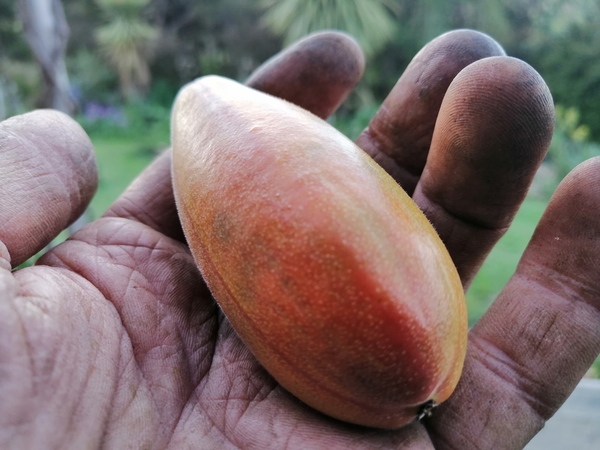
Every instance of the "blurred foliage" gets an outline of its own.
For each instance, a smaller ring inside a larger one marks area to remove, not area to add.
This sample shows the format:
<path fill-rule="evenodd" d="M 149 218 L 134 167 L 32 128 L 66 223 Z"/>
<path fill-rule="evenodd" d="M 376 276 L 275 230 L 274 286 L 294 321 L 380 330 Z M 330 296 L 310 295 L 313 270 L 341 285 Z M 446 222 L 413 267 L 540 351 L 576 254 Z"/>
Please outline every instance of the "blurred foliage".
<path fill-rule="evenodd" d="M 350 113 L 345 110 L 338 111 L 330 118 L 329 122 L 336 128 L 346 136 L 355 141 L 359 135 L 367 126 L 372 117 L 374 116 L 379 106 L 374 104 L 361 107 Z"/>
<path fill-rule="evenodd" d="M 30 49 L 23 34 L 23 25 L 17 18 L 17 3 L 13 0 L 0 0 L 0 59 L 8 58 L 25 59 L 31 59 L 30 53 Z"/>
<path fill-rule="evenodd" d="M 0 74 L 14 86 L 18 92 L 14 93 L 16 102 L 23 105 L 27 110 L 35 107 L 35 100 L 41 92 L 41 77 L 36 63 L 32 61 L 22 60 L 10 60 L 6 58 L 0 58 Z"/>
<path fill-rule="evenodd" d="M 150 0 L 96 0 L 96 2 L 104 12 L 110 15 L 115 15 L 122 17 L 134 19 L 139 17 L 140 11 L 149 4 Z"/>
<path fill-rule="evenodd" d="M 440 34 L 451 29 L 465 27 L 478 29 L 496 38 L 510 54 L 522 58 L 534 66 L 547 81 L 557 103 L 565 106 L 564 118 L 559 110 L 557 132 L 547 161 L 555 165 L 558 178 L 574 163 L 597 152 L 593 140 L 600 140 L 600 47 L 600 5 L 594 0 L 573 0 L 567 3 L 557 0 L 424 0 L 420 2 L 400 0 L 207 0 L 200 2 L 189 0 L 62 0 L 71 30 L 68 64 L 74 95 L 78 100 L 81 114 L 85 113 L 86 105 L 119 106 L 129 101 L 168 108 L 180 86 L 198 76 L 215 73 L 242 81 L 262 62 L 281 49 L 284 44 L 310 31 L 323 28 L 339 28 L 355 36 L 370 53 L 364 79 L 332 121 L 353 139 L 364 128 L 371 114 L 393 86 L 408 63 L 423 45 Z M 11 104 L 31 108 L 40 92 L 40 75 L 22 33 L 22 26 L 17 18 L 14 0 L 0 0 L 0 63 L 4 99 L 10 97 Z M 588 124 L 585 138 L 572 133 L 573 107 L 577 112 L 577 122 Z"/>
<path fill-rule="evenodd" d="M 170 135 L 170 108 L 159 104 L 139 100 L 130 102 L 123 106 L 114 106 L 95 103 L 88 103 L 84 109 L 75 117 L 88 134 L 96 137 L 116 139 L 123 138 L 130 139 L 138 137 L 151 142 L 155 140 L 162 145 L 166 145 L 165 137 Z"/>
<path fill-rule="evenodd" d="M 0 120 L 12 115 L 20 113 L 35 106 L 34 102 L 41 90 L 41 78 L 38 70 L 30 55 L 30 49 L 25 39 L 21 22 L 16 17 L 16 1 L 0 0 Z"/>
<path fill-rule="evenodd" d="M 147 9 L 147 14 L 151 21 L 161 28 L 161 36 L 156 49 L 156 56 L 152 65 L 154 79 L 162 79 L 179 86 L 199 76 L 216 73 L 238 80 L 243 80 L 261 63 L 281 49 L 281 40 L 269 32 L 261 23 L 261 12 L 255 0 L 212 0 L 197 2 L 186 0 L 153 0 Z"/>
<path fill-rule="evenodd" d="M 546 158 L 546 162 L 552 169 L 552 177 L 546 181 L 546 185 L 543 187 L 546 191 L 548 198 L 562 179 L 574 168 L 582 162 L 596 156 L 600 156 L 600 145 L 589 140 L 590 130 L 588 126 L 580 122 L 580 113 L 575 107 L 565 107 L 561 105 L 556 105 L 556 121 L 555 132 Z"/>
<path fill-rule="evenodd" d="M 595 0 L 574 0 L 567 2 L 556 0 L 532 1 L 535 6 L 530 8 L 528 21 L 521 34 L 522 38 L 516 42 L 511 49 L 513 54 L 526 60 L 536 67 L 548 84 L 557 103 L 570 107 L 575 107 L 580 111 L 583 122 L 589 125 L 591 139 L 600 140 L 600 64 L 600 4 Z"/>
<path fill-rule="evenodd" d="M 263 19 L 265 23 L 274 33 L 285 37 L 285 43 L 289 44 L 312 32 L 325 29 L 337 29 L 345 31 L 352 35 L 361 45 L 366 54 L 370 55 L 380 48 L 392 39 L 398 24 L 393 14 L 398 3 L 391 0 L 263 0 L 261 3 L 266 9 Z"/>
<path fill-rule="evenodd" d="M 75 99 L 81 104 L 91 99 L 102 99 L 103 102 L 110 103 L 118 103 L 120 98 L 118 76 L 105 62 L 97 53 L 90 52 L 84 49 L 78 49 L 68 60 L 68 68 L 72 84 L 73 92 Z"/>
<path fill-rule="evenodd" d="M 101 52 L 118 74 L 121 92 L 127 100 L 135 100 L 145 93 L 150 84 L 151 78 L 149 63 L 153 44 L 158 38 L 160 34 L 159 28 L 148 23 L 141 15 L 143 8 L 147 6 L 150 0 L 96 0 L 107 18 L 107 22 L 96 30 L 96 38 Z"/>
<path fill-rule="evenodd" d="M 456 28 L 473 28 L 489 34 L 501 43 L 509 54 L 525 60 L 538 70 L 548 83 L 557 103 L 578 109 L 582 122 L 589 125 L 589 140 L 600 140 L 600 56 L 600 6 L 596 0 L 504 0 L 425 0 L 418 2 L 405 0 L 206 0 L 199 2 L 189 0 L 62 0 L 71 30 L 68 65 L 76 93 L 83 104 L 88 101 L 112 104 L 135 97 L 148 99 L 158 83 L 163 92 L 173 94 L 183 84 L 201 75 L 216 73 L 242 81 L 262 62 L 281 49 L 284 44 L 312 30 L 330 28 L 346 30 L 357 38 L 369 55 L 364 79 L 341 111 L 347 119 L 381 102 L 412 58 L 425 43 L 444 32 Z M 29 98 L 37 94 L 30 77 L 19 74 L 33 58 L 21 34 L 21 25 L 15 16 L 15 0 L 0 0 L 0 62 L 4 68 L 15 65 L 8 76 L 17 86 L 26 106 L 34 103 Z M 163 94 L 161 101 L 164 106 L 172 101 Z"/>

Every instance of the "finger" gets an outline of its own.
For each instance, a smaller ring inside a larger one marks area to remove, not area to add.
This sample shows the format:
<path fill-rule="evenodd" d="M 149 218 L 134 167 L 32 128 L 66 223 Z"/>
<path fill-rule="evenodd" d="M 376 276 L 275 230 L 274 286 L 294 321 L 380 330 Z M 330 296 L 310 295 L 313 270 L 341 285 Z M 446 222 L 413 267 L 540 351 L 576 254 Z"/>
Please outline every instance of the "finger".
<path fill-rule="evenodd" d="M 430 424 L 440 448 L 522 448 L 541 428 L 566 399 L 600 352 L 600 158 L 596 158 L 576 168 L 558 188 L 540 222 L 515 274 L 488 311 L 471 332 L 468 355 L 462 378 L 455 393 Z"/>
<path fill-rule="evenodd" d="M 326 118 L 334 112 L 346 98 L 362 77 L 365 62 L 363 54 L 357 43 L 349 36 L 339 32 L 328 31 L 312 34 L 276 55 L 260 67 L 247 81 L 248 86 L 294 103 L 312 112 L 322 118 Z"/>
<path fill-rule="evenodd" d="M 357 140 L 357 144 L 368 153 L 411 195 L 417 183 L 425 164 L 430 145 L 435 123 L 442 100 L 450 83 L 463 68 L 480 59 L 491 56 L 504 55 L 502 47 L 487 35 L 471 30 L 456 30 L 447 33 L 432 41 L 419 52 L 411 62 L 368 126 Z"/>
<path fill-rule="evenodd" d="M 293 45 L 268 61 L 251 76 L 247 82 L 249 86 L 279 97 L 301 106 L 322 117 L 326 116 L 335 110 L 359 81 L 364 67 L 364 58 L 357 44 L 345 34 L 334 32 L 322 32 L 310 36 Z M 132 219 L 148 225 L 170 237 L 181 240 L 183 235 L 177 216 L 171 183 L 170 152 L 166 152 L 140 176 L 110 208 L 103 216 L 108 217 L 119 217 Z"/>
<path fill-rule="evenodd" d="M 490 57 L 471 64 L 460 73 L 451 84 L 443 101 L 433 136 L 429 157 L 413 198 L 434 225 L 448 249 L 458 270 L 464 285 L 468 285 L 488 253 L 510 224 L 522 202 L 551 141 L 554 123 L 554 109 L 551 95 L 544 81 L 534 69 L 518 59 L 506 57 Z"/>
<path fill-rule="evenodd" d="M 95 158 L 91 142 L 80 126 L 68 116 L 55 111 L 43 110 L 17 116 L 0 123 L 0 224 L 0 239 L 5 245 L 13 267 L 18 265 L 44 247 L 65 228 L 81 215 L 93 196 L 98 182 Z"/>

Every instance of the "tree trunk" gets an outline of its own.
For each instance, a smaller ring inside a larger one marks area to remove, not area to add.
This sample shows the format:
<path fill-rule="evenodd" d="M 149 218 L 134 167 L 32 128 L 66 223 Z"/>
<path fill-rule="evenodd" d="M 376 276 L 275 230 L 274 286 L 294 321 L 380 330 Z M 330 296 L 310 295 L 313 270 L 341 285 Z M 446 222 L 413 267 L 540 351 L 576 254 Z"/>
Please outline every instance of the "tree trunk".
<path fill-rule="evenodd" d="M 61 0 L 20 0 L 20 14 L 24 27 L 27 40 L 41 68 L 44 84 L 44 92 L 39 106 L 54 109 L 70 114 L 74 111 L 74 105 L 70 91 L 70 85 L 65 60 L 66 51 L 69 34 L 69 30 Z"/>

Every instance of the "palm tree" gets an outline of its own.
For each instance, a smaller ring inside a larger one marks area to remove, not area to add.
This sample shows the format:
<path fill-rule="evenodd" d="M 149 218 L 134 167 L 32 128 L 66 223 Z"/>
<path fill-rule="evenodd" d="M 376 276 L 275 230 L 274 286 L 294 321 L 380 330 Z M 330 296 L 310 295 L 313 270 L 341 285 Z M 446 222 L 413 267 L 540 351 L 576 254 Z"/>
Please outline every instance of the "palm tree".
<path fill-rule="evenodd" d="M 150 48 L 159 35 L 159 31 L 141 18 L 141 11 L 148 4 L 150 0 L 96 0 L 98 5 L 102 8 L 109 19 L 108 23 L 97 30 L 96 37 L 102 51 L 111 66 L 116 70 L 119 77 L 121 91 L 125 98 L 130 100 L 143 93 L 149 85 L 151 77 L 149 66 Z"/>
<path fill-rule="evenodd" d="M 326 29 L 335 29 L 345 31 L 352 35 L 361 45 L 365 53 L 369 54 L 379 49 L 393 37 L 396 27 L 396 23 L 392 14 L 395 8 L 395 2 L 391 0 L 263 0 L 262 5 L 265 9 L 263 19 L 268 28 L 276 34 L 284 37 L 287 45 L 311 32 Z"/>

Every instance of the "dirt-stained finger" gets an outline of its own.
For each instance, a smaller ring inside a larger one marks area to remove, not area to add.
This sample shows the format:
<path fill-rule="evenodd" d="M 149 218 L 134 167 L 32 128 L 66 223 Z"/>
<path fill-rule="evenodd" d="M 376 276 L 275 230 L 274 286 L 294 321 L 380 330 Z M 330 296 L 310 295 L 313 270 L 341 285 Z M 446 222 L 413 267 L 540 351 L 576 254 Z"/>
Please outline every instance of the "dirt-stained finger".
<path fill-rule="evenodd" d="M 248 86 L 294 103 L 310 111 L 321 118 L 326 118 L 336 110 L 357 84 L 362 76 L 365 63 L 363 53 L 354 39 L 344 33 L 333 31 L 325 31 L 309 35 L 281 52 L 266 62 L 252 74 L 246 83 Z"/>
<path fill-rule="evenodd" d="M 546 153 L 552 137 L 554 125 L 554 108 L 550 91 L 542 78 L 531 66 L 515 58 L 503 56 L 483 59 L 468 66 L 452 82 L 443 101 L 437 121 L 427 162 L 413 198 L 432 222 L 448 249 L 457 267 L 464 285 L 468 285 L 492 247 L 507 229 L 524 199 L 535 174 Z"/>
<path fill-rule="evenodd" d="M 471 331 L 467 360 L 461 381 L 453 396 L 435 415 L 430 424 L 438 448 L 484 448 L 505 449 L 522 448 L 565 401 L 600 352 L 600 158 L 595 158 L 580 165 L 560 185 L 545 212 L 512 278 L 484 316 Z"/>
<path fill-rule="evenodd" d="M 366 151 L 411 195 L 418 181 L 425 164 L 430 145 L 435 123 L 442 100 L 450 83 L 463 68 L 480 59 L 492 56 L 505 55 L 500 45 L 487 35 L 473 30 L 455 30 L 444 34 L 430 42 L 413 59 L 373 119 L 357 140 L 357 144 Z"/>

